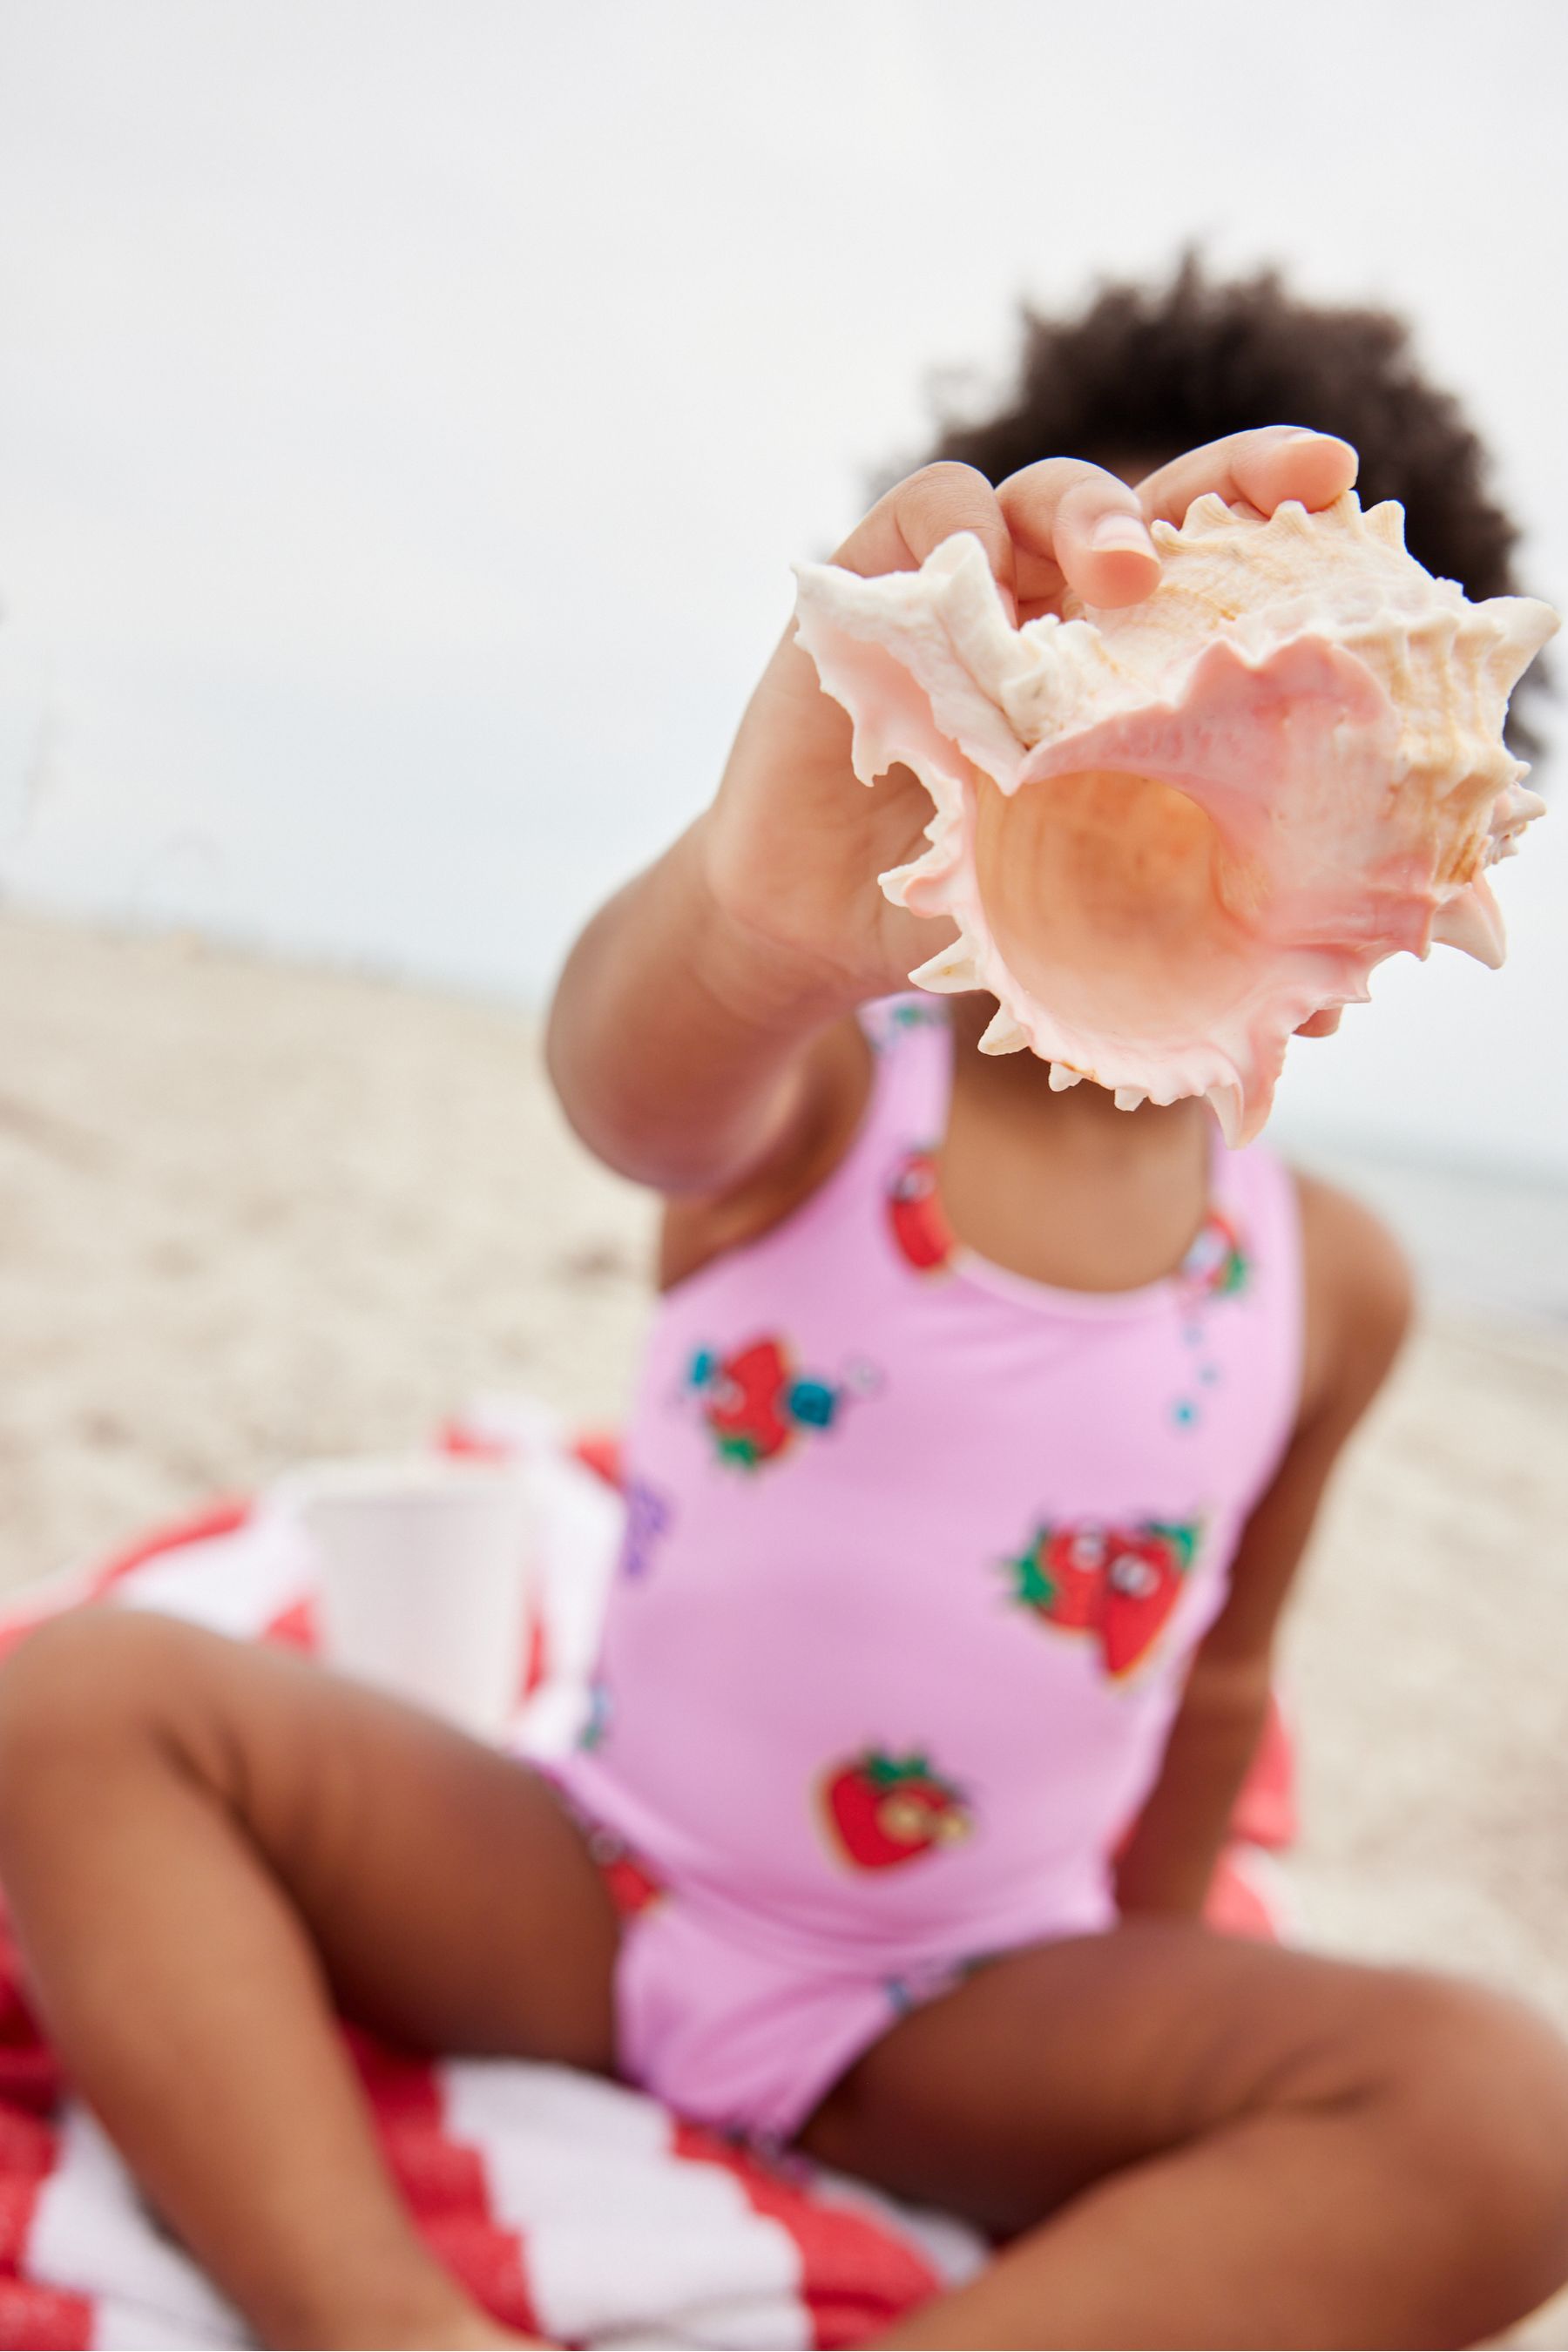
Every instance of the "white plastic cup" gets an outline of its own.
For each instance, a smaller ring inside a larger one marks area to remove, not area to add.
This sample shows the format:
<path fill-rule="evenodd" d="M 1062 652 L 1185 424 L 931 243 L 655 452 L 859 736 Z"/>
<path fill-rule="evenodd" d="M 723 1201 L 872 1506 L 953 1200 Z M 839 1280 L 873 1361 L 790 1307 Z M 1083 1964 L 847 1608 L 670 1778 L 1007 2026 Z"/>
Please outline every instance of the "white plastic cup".
<path fill-rule="evenodd" d="M 520 1700 L 531 1588 L 534 1517 L 527 1472 L 521 1465 L 436 1456 L 329 1462 L 309 1466 L 284 1481 L 278 1499 L 297 1517 L 317 1554 L 319 1619 L 322 1656 L 329 1665 L 444 1717 L 474 1735 L 494 1741 L 507 1730 Z"/>

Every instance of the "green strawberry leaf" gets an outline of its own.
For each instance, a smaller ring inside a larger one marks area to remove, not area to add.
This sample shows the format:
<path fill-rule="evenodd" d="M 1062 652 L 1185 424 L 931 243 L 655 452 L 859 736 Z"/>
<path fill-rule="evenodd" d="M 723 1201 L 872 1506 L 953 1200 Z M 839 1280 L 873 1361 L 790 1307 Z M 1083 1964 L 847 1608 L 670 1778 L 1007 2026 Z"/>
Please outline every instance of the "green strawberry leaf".
<path fill-rule="evenodd" d="M 1201 1522 L 1177 1524 L 1146 1521 L 1139 1528 L 1140 1536 L 1163 1542 L 1174 1554 L 1176 1566 L 1184 1571 L 1191 1567 L 1202 1531 Z"/>
<path fill-rule="evenodd" d="M 1038 1549 L 1006 1561 L 1005 1565 L 1016 1579 L 1016 1598 L 1025 1604 L 1043 1608 L 1048 1607 L 1058 1598 L 1060 1587 L 1044 1565 L 1042 1556 L 1043 1543 Z"/>
<path fill-rule="evenodd" d="M 966 1810 L 967 1801 L 962 1789 L 936 1770 L 926 1755 L 918 1751 L 898 1758 L 881 1750 L 868 1750 L 859 1760 L 859 1769 L 867 1780 L 878 1790 L 917 1785 L 946 1799 L 952 1805 Z"/>

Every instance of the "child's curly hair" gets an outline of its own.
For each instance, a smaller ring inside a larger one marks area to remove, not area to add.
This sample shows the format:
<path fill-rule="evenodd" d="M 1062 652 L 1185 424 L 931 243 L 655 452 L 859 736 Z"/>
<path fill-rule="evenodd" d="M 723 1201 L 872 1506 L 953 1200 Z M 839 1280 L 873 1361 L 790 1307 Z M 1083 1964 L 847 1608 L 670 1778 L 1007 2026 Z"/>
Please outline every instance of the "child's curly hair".
<path fill-rule="evenodd" d="M 1487 453 L 1454 398 L 1423 378 L 1404 321 L 1384 310 L 1312 305 L 1291 296 L 1274 269 L 1232 282 L 1210 279 L 1196 255 L 1187 254 L 1166 289 L 1108 283 L 1076 318 L 1051 320 L 1026 308 L 1018 389 L 1007 404 L 979 421 L 942 415 L 940 437 L 928 457 L 966 461 L 995 482 L 1047 454 L 1159 462 L 1228 433 L 1281 421 L 1333 433 L 1360 451 L 1359 493 L 1364 505 L 1394 498 L 1405 507 L 1409 550 L 1433 573 L 1458 581 L 1473 600 L 1519 592 L 1511 561 L 1520 532 L 1489 491 Z M 1525 726 L 1510 723 L 1510 739 L 1526 754 L 1540 746 Z M 1525 690 L 1543 683 L 1538 664 Z"/>

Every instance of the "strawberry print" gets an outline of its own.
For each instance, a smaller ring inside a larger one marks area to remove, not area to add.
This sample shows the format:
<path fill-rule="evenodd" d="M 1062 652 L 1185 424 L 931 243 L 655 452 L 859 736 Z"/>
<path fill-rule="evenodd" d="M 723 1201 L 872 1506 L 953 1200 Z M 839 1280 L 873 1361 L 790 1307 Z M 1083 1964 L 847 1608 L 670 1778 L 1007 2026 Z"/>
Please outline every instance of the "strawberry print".
<path fill-rule="evenodd" d="M 595 1819 L 545 1767 L 544 1772 L 563 1809 L 582 1834 L 588 1855 L 596 1867 L 618 1916 L 625 1920 L 636 1917 L 667 1898 L 668 1890 L 648 1863 L 616 1832 Z"/>
<path fill-rule="evenodd" d="M 1246 1289 L 1252 1269 L 1241 1238 L 1234 1223 L 1217 1210 L 1211 1208 L 1180 1269 L 1180 1281 L 1192 1300 L 1237 1297 Z"/>
<path fill-rule="evenodd" d="M 1172 1614 L 1196 1552 L 1201 1528 L 1196 1523 L 1175 1524 L 1144 1520 L 1126 1528 L 1096 1521 L 1041 1528 L 1026 1551 L 1005 1564 L 1014 1580 L 1014 1598 L 1045 1622 L 1064 1632 L 1081 1633 L 1097 1642 L 1107 1674 L 1114 1680 L 1126 1675 L 1146 1657 Z"/>
<path fill-rule="evenodd" d="M 972 1832 L 972 1818 L 963 1793 L 936 1772 L 923 1755 L 894 1756 L 871 1748 L 830 1769 L 822 1784 L 823 1808 L 837 1851 L 857 1869 L 879 1870 L 899 1866 L 963 1841 Z"/>
<path fill-rule="evenodd" d="M 587 1833 L 588 1851 L 597 1868 L 617 1915 L 624 1919 L 635 1918 L 666 1897 L 667 1889 L 647 1864 L 615 1832 L 595 1824 Z"/>
<path fill-rule="evenodd" d="M 722 1359 L 708 1349 L 699 1351 L 689 1366 L 689 1382 L 700 1397 L 702 1416 L 721 1459 L 750 1470 L 783 1456 L 804 1429 L 830 1429 L 843 1399 L 843 1391 L 820 1380 L 798 1377 L 784 1341 L 766 1337 Z"/>
<path fill-rule="evenodd" d="M 1114 1678 L 1126 1674 L 1146 1655 L 1172 1613 L 1196 1547 L 1194 1528 L 1145 1523 L 1112 1542 L 1105 1573 L 1101 1635 L 1107 1672 Z"/>
<path fill-rule="evenodd" d="M 1016 1597 L 1062 1630 L 1089 1631 L 1098 1626 L 1108 1545 L 1107 1530 L 1092 1523 L 1041 1531 L 1030 1551 L 1010 1564 L 1018 1578 Z"/>
<path fill-rule="evenodd" d="M 939 1198 L 934 1157 L 929 1150 L 910 1151 L 899 1162 L 887 1190 L 888 1218 L 894 1242 L 907 1263 L 922 1273 L 941 1271 L 948 1265 L 956 1244 Z"/>

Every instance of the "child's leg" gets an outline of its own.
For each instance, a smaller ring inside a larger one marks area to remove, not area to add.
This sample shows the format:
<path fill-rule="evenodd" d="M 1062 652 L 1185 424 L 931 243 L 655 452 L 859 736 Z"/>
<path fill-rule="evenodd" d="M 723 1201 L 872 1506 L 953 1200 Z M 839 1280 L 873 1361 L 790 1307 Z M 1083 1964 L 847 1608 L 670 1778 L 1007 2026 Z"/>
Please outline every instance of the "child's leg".
<path fill-rule="evenodd" d="M 365 2107 L 332 2024 L 332 2005 L 416 2047 L 526 2054 L 603 2069 L 612 2060 L 611 1970 L 617 1930 L 607 1895 L 578 1835 L 538 1777 L 439 1724 L 292 1658 L 153 1617 L 92 1612 L 43 1628 L 0 1670 L 0 1873 L 48 2025 L 72 2074 L 161 2210 L 269 2344 L 455 2344 L 504 2340 L 422 2250 L 379 2158 Z"/>
<path fill-rule="evenodd" d="M 1183 1922 L 1146 1923 L 999 1960 L 891 2030 L 831 2095 L 802 2137 L 812 2152 L 910 2198 L 963 2211 L 1016 2242 L 975 2282 L 915 2314 L 883 2340 L 910 2346 L 1461 2346 L 1498 2330 L 1545 2298 L 1568 2273 L 1568 2053 L 1545 2026 L 1495 1996 L 1438 1979 L 1367 1969 L 1219 1937 Z"/>

